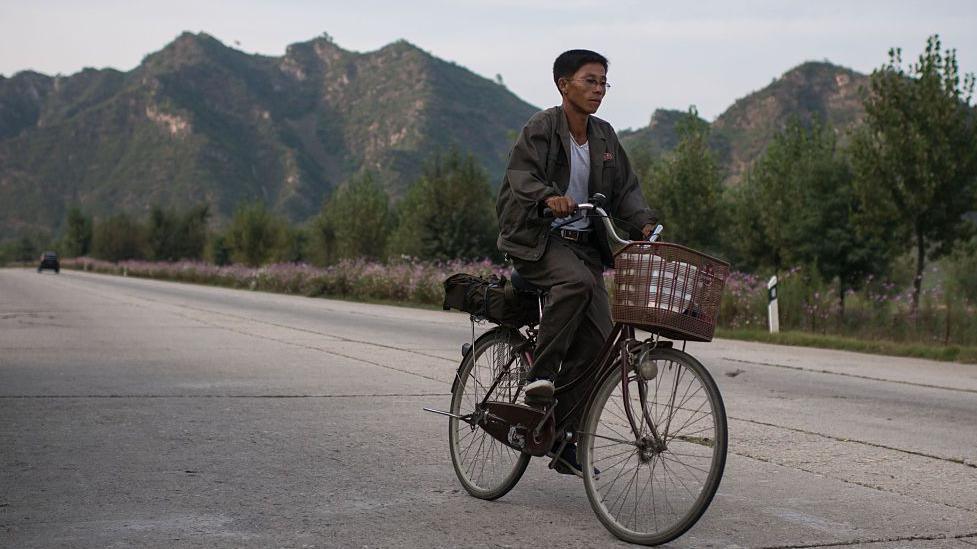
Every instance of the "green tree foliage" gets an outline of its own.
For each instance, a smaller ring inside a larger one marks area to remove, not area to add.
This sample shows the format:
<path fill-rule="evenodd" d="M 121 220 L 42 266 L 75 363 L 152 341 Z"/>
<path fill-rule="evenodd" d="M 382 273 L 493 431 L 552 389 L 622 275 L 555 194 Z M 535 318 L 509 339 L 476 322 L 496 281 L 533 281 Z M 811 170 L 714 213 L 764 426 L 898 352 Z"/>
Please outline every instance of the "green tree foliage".
<path fill-rule="evenodd" d="M 23 236 L 18 239 L 13 251 L 14 259 L 15 261 L 24 262 L 30 262 L 38 259 L 39 253 L 39 249 L 33 240 L 27 236 Z"/>
<path fill-rule="evenodd" d="M 93 232 L 92 255 L 97 258 L 112 261 L 118 261 L 132 259 L 140 259 L 145 257 L 146 240 L 144 227 L 126 214 L 117 214 L 95 224 Z"/>
<path fill-rule="evenodd" d="M 171 261 L 177 259 L 175 252 L 177 237 L 177 227 L 178 221 L 176 212 L 172 209 L 164 210 L 158 206 L 152 206 L 146 228 L 149 259 Z"/>
<path fill-rule="evenodd" d="M 209 206 L 205 204 L 181 213 L 171 209 L 165 210 L 158 206 L 151 208 L 147 225 L 147 235 L 149 258 L 156 260 L 171 261 L 182 259 L 200 259 L 205 249 L 207 238 L 207 222 L 210 216 Z"/>
<path fill-rule="evenodd" d="M 867 275 L 882 272 L 888 263 L 884 248 L 875 235 L 856 226 L 859 202 L 854 192 L 851 169 L 847 159 L 839 151 L 834 133 L 830 128 L 815 122 L 806 129 L 795 118 L 770 144 L 764 154 L 754 165 L 738 194 L 735 208 L 735 243 L 741 256 L 754 266 L 781 269 L 789 266 L 804 265 L 815 268 L 817 277 L 826 281 L 838 280 L 840 305 L 844 306 L 846 289 L 858 287 Z"/>
<path fill-rule="evenodd" d="M 960 295 L 968 304 L 977 305 L 977 236 L 972 236 L 969 240 L 961 241 L 950 255 L 948 263 L 948 278 L 945 290 L 950 294 Z"/>
<path fill-rule="evenodd" d="M 964 212 L 974 209 L 977 180 L 977 123 L 971 104 L 974 88 L 974 76 L 970 73 L 961 81 L 954 49 L 941 53 L 939 36 L 931 36 L 917 63 L 903 68 L 900 49 L 889 50 L 889 63 L 872 72 L 869 93 L 865 100 L 865 123 L 853 136 L 852 151 L 857 190 L 865 209 L 865 222 L 890 229 L 894 245 L 913 248 L 916 259 L 912 310 L 917 310 L 926 257 L 934 259 L 948 252 L 965 233 Z"/>
<path fill-rule="evenodd" d="M 376 259 L 383 257 L 391 224 L 391 216 L 387 194 L 371 173 L 367 172 L 337 189 L 325 204 L 322 211 L 313 224 L 316 245 L 327 264 L 339 259 L 362 257 Z"/>
<path fill-rule="evenodd" d="M 285 222 L 268 211 L 263 203 L 257 202 L 238 207 L 227 231 L 226 242 L 231 252 L 231 260 L 251 266 L 259 266 L 277 258 L 286 238 L 286 229 Z"/>
<path fill-rule="evenodd" d="M 284 233 L 283 243 L 277 255 L 276 260 L 291 263 L 298 263 L 307 261 L 308 257 L 309 233 L 305 228 L 301 227 L 286 226 Z"/>
<path fill-rule="evenodd" d="M 398 206 L 398 224 L 391 247 L 393 253 L 406 254 L 427 259 L 481 258 L 498 256 L 495 243 L 498 232 L 493 196 L 486 174 L 472 155 L 463 156 L 456 151 L 451 151 L 446 157 L 434 157 L 425 168 L 424 175 L 409 188 L 407 194 Z"/>
<path fill-rule="evenodd" d="M 232 251 L 228 243 L 227 236 L 221 233 L 217 233 L 210 241 L 208 256 L 209 260 L 218 266 L 225 266 L 230 264 Z"/>
<path fill-rule="evenodd" d="M 696 109 L 691 107 L 687 116 L 678 126 L 680 141 L 676 149 L 665 155 L 660 161 L 650 163 L 650 169 L 639 169 L 639 174 L 644 175 L 643 191 L 650 205 L 658 211 L 661 222 L 666 225 L 668 239 L 695 248 L 714 251 L 718 248 L 721 230 L 724 225 L 723 190 L 720 168 L 708 144 L 709 125 L 699 118 Z M 639 159 L 639 165 L 649 165 L 647 159 Z"/>
<path fill-rule="evenodd" d="M 91 250 L 93 235 L 93 223 L 91 217 L 85 216 L 79 207 L 71 207 L 67 212 L 65 224 L 65 228 L 60 247 L 63 255 L 67 257 L 77 257 L 87 255 Z"/>
<path fill-rule="evenodd" d="M 180 243 L 178 257 L 190 259 L 199 259 L 203 257 L 206 247 L 208 235 L 208 224 L 211 214 L 209 205 L 202 204 L 183 213 L 179 227 Z"/>

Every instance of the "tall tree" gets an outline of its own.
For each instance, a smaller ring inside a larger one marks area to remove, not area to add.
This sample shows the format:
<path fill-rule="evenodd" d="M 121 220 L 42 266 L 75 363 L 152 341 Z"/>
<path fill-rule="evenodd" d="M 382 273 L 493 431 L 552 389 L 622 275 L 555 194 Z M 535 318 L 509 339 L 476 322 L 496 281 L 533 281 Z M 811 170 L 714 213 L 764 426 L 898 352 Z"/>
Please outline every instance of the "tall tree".
<path fill-rule="evenodd" d="M 181 259 L 199 259 L 203 257 L 206 247 L 208 236 L 208 222 L 211 215 L 209 204 L 201 204 L 190 209 L 182 214 L 179 218 L 177 248 L 176 256 Z"/>
<path fill-rule="evenodd" d="M 974 209 L 977 190 L 977 123 L 971 103 L 974 89 L 974 75 L 968 73 L 961 82 L 955 50 L 942 51 L 938 34 L 928 38 L 926 47 L 916 63 L 904 69 L 899 48 L 890 50 L 888 63 L 871 73 L 870 94 L 865 98 L 866 122 L 853 136 L 852 149 L 857 191 L 864 207 L 866 223 L 890 228 L 894 242 L 913 247 L 916 258 L 912 303 L 913 310 L 917 310 L 926 257 L 934 259 L 950 251 L 955 243 L 965 232 L 964 213 Z"/>
<path fill-rule="evenodd" d="M 366 172 L 337 189 L 325 204 L 322 212 L 315 222 L 316 242 L 328 263 L 338 259 L 364 257 L 378 259 L 384 255 L 391 223 L 388 196 L 371 173 Z"/>
<path fill-rule="evenodd" d="M 750 256 L 752 263 L 778 269 L 799 264 L 813 267 L 823 279 L 838 281 L 839 304 L 843 312 L 846 290 L 860 285 L 867 275 L 882 272 L 888 264 L 887 248 L 881 244 L 876 232 L 863 230 L 855 224 L 860 204 L 854 193 L 851 169 L 847 159 L 839 150 L 833 130 L 815 121 L 808 129 L 794 118 L 783 132 L 777 135 L 749 172 L 739 196 L 740 202 L 736 208 L 738 241 L 742 255 Z"/>
<path fill-rule="evenodd" d="M 172 261 L 176 259 L 177 229 L 179 222 L 177 213 L 171 209 L 165 210 L 156 204 L 151 208 L 146 227 L 146 232 L 148 247 L 148 255 L 150 259 L 161 261 Z"/>
<path fill-rule="evenodd" d="M 231 251 L 231 258 L 235 261 L 251 266 L 259 266 L 272 260 L 276 257 L 284 243 L 285 235 L 285 224 L 281 219 L 269 212 L 261 201 L 249 204 L 243 204 L 237 210 L 227 230 L 226 244 Z"/>
<path fill-rule="evenodd" d="M 198 259 L 202 257 L 205 248 L 207 235 L 207 222 L 210 216 L 209 205 L 203 204 L 181 213 L 173 209 L 164 209 L 158 206 L 152 207 L 147 223 L 147 236 L 149 257 L 156 260 L 171 261 L 182 259 Z"/>
<path fill-rule="evenodd" d="M 426 166 L 423 176 L 411 186 L 398 208 L 398 224 L 391 247 L 392 253 L 401 253 L 431 259 L 479 258 L 497 256 L 495 242 L 498 231 L 492 191 L 486 174 L 472 155 L 463 156 L 455 150 L 442 157 L 435 157 Z"/>
<path fill-rule="evenodd" d="M 93 233 L 92 254 L 98 258 L 113 261 L 144 258 L 146 246 L 147 247 L 144 227 L 125 213 L 121 213 L 110 217 L 95 224 Z"/>
<path fill-rule="evenodd" d="M 691 107 L 686 117 L 678 125 L 680 140 L 678 146 L 659 161 L 650 163 L 651 167 L 644 175 L 643 191 L 649 203 L 657 209 L 667 230 L 668 239 L 696 248 L 716 251 L 719 243 L 720 229 L 725 226 L 724 218 L 725 210 L 722 206 L 723 190 L 720 168 L 708 144 L 709 125 L 699 118 L 695 107 Z M 639 159 L 639 165 L 647 165 L 648 161 Z"/>
<path fill-rule="evenodd" d="M 78 206 L 70 207 L 67 213 L 64 233 L 62 238 L 61 249 L 62 254 L 67 257 L 76 257 L 83 256 L 89 253 L 91 249 L 93 234 L 93 226 L 91 217 L 85 216 Z"/>

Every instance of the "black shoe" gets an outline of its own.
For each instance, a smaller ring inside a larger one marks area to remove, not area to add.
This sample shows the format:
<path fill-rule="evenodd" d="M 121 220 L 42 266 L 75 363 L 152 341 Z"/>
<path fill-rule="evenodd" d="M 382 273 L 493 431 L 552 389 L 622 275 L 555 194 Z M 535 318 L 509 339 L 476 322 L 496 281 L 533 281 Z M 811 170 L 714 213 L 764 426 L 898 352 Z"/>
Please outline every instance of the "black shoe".
<path fill-rule="evenodd" d="M 553 467 L 558 473 L 573 475 L 583 478 L 583 469 L 577 458 L 577 444 L 567 443 L 558 457 Z M 551 457 L 556 456 L 556 450 L 560 447 L 559 441 L 548 454 Z M 600 472 L 596 467 L 593 470 L 595 480 L 599 477 Z"/>
<path fill-rule="evenodd" d="M 555 389 L 553 382 L 547 379 L 539 379 L 535 380 L 529 380 L 524 387 L 524 400 L 526 405 L 534 407 L 544 407 L 548 405 L 552 402 Z"/>

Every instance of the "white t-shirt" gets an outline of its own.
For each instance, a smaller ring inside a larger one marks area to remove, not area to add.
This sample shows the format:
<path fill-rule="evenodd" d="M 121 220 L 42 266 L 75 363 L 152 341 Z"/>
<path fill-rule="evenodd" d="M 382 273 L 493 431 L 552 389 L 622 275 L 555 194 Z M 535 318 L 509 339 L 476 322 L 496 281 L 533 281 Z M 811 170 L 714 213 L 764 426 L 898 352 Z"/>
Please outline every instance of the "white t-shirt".
<path fill-rule="evenodd" d="M 571 136 L 570 167 L 570 175 L 569 184 L 565 195 L 573 198 L 576 203 L 585 203 L 588 199 L 589 187 L 590 165 L 589 142 L 579 146 Z M 584 217 L 561 227 L 566 229 L 585 230 L 590 228 L 590 218 Z M 554 220 L 552 226 L 558 226 L 575 216 L 580 213 Z"/>

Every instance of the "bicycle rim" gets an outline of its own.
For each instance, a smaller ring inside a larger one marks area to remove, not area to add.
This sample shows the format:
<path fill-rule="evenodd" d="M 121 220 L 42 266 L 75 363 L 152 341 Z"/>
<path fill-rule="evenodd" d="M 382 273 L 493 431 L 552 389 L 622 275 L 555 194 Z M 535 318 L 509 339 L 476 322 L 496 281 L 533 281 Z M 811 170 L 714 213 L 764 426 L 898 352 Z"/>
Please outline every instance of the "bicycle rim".
<path fill-rule="evenodd" d="M 518 482 L 528 465 L 531 456 L 522 453 L 498 441 L 481 428 L 455 418 L 449 418 L 449 441 L 453 467 L 462 485 L 471 495 L 483 499 L 497 499 L 509 491 Z M 524 340 L 522 336 L 511 330 L 497 328 L 479 338 L 459 369 L 452 391 L 451 412 L 460 415 L 472 414 L 501 372 L 508 368 L 508 373 L 504 375 L 493 391 L 490 400 L 514 402 L 517 397 L 521 376 L 525 376 L 525 365 L 512 349 Z"/>
<path fill-rule="evenodd" d="M 628 402 L 625 403 L 619 367 L 606 378 L 594 398 L 581 435 L 586 491 L 592 507 L 600 520 L 614 535 L 626 541 L 646 545 L 657 545 L 674 540 L 694 525 L 708 507 L 721 481 L 727 450 L 727 429 L 725 412 L 721 396 L 711 376 L 696 359 L 678 350 L 663 349 L 654 351 L 658 370 L 654 378 L 644 380 L 631 371 L 628 378 Z M 665 445 L 656 444 L 648 420 L 654 425 Z M 625 406 L 629 407 L 640 432 L 634 433 Z M 642 403 L 640 384 L 646 385 Z M 601 471 L 595 477 L 594 468 Z"/>

